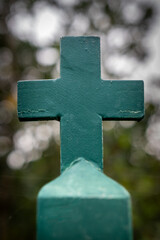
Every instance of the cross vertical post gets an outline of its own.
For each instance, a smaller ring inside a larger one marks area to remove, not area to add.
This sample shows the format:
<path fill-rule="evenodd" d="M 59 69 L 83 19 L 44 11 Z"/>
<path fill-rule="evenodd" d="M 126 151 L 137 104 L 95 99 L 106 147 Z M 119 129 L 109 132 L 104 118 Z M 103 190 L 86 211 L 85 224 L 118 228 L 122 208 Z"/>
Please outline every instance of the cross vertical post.
<path fill-rule="evenodd" d="M 47 240 L 56 239 L 111 239 L 128 240 L 132 239 L 132 234 L 130 202 L 130 196 L 126 190 L 117 183 L 106 176 L 102 173 L 103 165 L 102 121 L 103 120 L 141 120 L 144 115 L 144 90 L 143 81 L 116 81 L 102 80 L 100 73 L 100 39 L 97 37 L 65 37 L 61 39 L 61 55 L 60 78 L 55 80 L 18 81 L 18 116 L 21 121 L 40 120 L 49 120 L 53 119 L 60 120 L 61 148 L 61 176 L 43 187 L 40 192 L 38 198 L 38 208 L 37 223 L 38 231 L 37 236 L 38 240 L 47 239 Z"/>
<path fill-rule="evenodd" d="M 62 171 L 69 166 L 71 162 L 79 157 L 83 157 L 97 164 L 101 170 L 103 166 L 102 139 L 102 117 L 98 115 L 96 110 L 97 98 L 96 90 L 100 82 L 100 49 L 99 38 L 91 37 L 80 37 L 78 38 L 68 37 L 66 38 L 62 38 L 61 43 L 61 76 L 62 86 L 67 86 L 65 89 L 66 95 L 64 103 L 66 103 L 60 122 L 61 140 L 61 169 Z"/>

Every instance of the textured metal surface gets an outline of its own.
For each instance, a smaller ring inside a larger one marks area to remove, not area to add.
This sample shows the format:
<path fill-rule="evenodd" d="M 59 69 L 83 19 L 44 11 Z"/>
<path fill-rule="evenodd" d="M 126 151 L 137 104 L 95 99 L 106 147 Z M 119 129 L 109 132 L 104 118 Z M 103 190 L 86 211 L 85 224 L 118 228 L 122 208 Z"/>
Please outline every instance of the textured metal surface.
<path fill-rule="evenodd" d="M 114 240 L 132 240 L 131 208 L 130 195 L 123 187 L 102 173 L 103 164 L 102 131 L 102 120 L 139 120 L 143 118 L 144 114 L 144 90 L 143 81 L 105 81 L 101 79 L 100 72 L 100 43 L 98 37 L 66 37 L 61 39 L 61 78 L 54 80 L 18 81 L 18 116 L 21 121 L 32 120 L 44 120 L 55 119 L 60 120 L 61 148 L 61 169 L 62 173 L 60 177 L 46 185 L 40 190 L 38 198 L 37 214 L 37 240 L 63 240 L 67 239 L 72 240 L 101 240 L 105 239 Z"/>
<path fill-rule="evenodd" d="M 79 157 L 83 157 L 96 163 L 102 168 L 102 161 L 103 157 L 102 150 L 102 120 L 140 120 L 144 115 L 144 90 L 143 81 L 107 81 L 101 80 L 100 71 L 100 42 L 98 37 L 65 37 L 61 39 L 61 75 L 60 79 L 52 80 L 18 81 L 18 116 L 21 121 L 32 120 L 36 120 L 57 119 L 61 121 L 61 168 L 62 172 L 72 161 Z"/>

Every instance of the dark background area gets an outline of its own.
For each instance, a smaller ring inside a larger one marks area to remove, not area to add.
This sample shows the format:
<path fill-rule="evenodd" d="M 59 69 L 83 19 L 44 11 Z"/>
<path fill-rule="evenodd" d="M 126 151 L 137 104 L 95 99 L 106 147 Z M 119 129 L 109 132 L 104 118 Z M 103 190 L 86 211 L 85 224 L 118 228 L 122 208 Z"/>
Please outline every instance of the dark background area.
<path fill-rule="evenodd" d="M 144 0 L 134 1 L 124 0 L 92 1 L 78 0 L 36 1 L 0 0 L 0 7 L 0 239 L 5 240 L 24 239 L 35 239 L 36 231 L 36 199 L 38 191 L 44 184 L 57 177 L 60 173 L 60 148 L 59 123 L 55 121 L 20 123 L 17 118 L 17 80 L 57 78 L 59 74 L 59 45 L 61 36 L 70 35 L 95 35 L 101 37 L 101 55 L 102 79 L 143 79 L 145 86 L 145 117 L 140 123 L 133 122 L 109 121 L 103 123 L 104 151 L 104 173 L 125 186 L 132 196 L 133 212 L 134 240 L 160 240 L 160 234 L 160 120 L 160 61 L 160 19 L 159 14 L 160 4 L 158 0 L 150 1 Z"/>

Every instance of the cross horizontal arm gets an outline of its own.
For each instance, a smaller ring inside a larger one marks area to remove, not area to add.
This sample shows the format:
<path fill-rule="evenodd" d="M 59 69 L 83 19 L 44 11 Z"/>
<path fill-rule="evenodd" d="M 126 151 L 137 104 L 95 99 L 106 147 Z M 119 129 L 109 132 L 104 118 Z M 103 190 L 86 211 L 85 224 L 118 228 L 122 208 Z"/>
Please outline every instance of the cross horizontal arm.
<path fill-rule="evenodd" d="M 98 113 L 102 116 L 103 120 L 138 120 L 136 121 L 141 120 L 144 116 L 144 85 L 143 81 L 139 80 L 131 81 L 132 80 L 126 81 L 121 80 L 107 81 L 102 80 L 101 82 L 101 86 L 100 95 L 98 103 L 99 105 L 99 109 Z"/>
<path fill-rule="evenodd" d="M 62 101 L 60 97 L 60 88 L 59 84 L 60 80 L 56 79 L 58 80 L 39 80 L 19 81 L 18 84 L 18 116 L 20 121 L 33 120 L 42 120 L 59 119 L 61 114 L 61 101 Z"/>

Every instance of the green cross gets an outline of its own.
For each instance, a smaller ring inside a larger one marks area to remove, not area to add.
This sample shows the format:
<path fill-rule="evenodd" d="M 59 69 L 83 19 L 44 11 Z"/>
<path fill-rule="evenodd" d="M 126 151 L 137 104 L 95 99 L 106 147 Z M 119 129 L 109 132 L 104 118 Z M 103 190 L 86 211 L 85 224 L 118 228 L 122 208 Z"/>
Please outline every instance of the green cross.
<path fill-rule="evenodd" d="M 102 120 L 139 120 L 143 118 L 144 114 L 144 92 L 143 81 L 125 81 L 115 80 L 117 81 L 102 80 L 100 72 L 100 41 L 99 37 L 63 37 L 61 40 L 61 67 L 60 69 L 61 75 L 60 79 L 52 80 L 18 81 L 18 116 L 21 121 L 36 120 L 48 120 L 55 119 L 60 120 L 61 150 L 61 171 L 65 170 L 75 159 L 82 157 L 95 163 L 101 168 L 103 167 L 102 127 Z"/>

